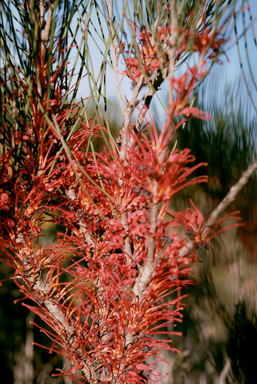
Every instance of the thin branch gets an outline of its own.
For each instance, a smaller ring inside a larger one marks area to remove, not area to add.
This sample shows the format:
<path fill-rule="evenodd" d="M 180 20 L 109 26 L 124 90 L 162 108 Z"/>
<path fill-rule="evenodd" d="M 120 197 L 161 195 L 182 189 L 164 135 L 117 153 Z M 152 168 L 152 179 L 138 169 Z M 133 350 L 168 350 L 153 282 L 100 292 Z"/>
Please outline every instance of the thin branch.
<path fill-rule="evenodd" d="M 226 383 L 226 379 L 228 375 L 231 368 L 231 362 L 229 358 L 227 356 L 226 363 L 223 368 L 221 372 L 218 384 L 224 384 Z"/>
<path fill-rule="evenodd" d="M 238 182 L 232 187 L 227 195 L 211 214 L 204 227 L 204 229 L 202 233 L 202 236 L 215 224 L 219 215 L 234 201 L 236 196 L 239 192 L 247 183 L 249 179 L 252 175 L 257 169 L 257 158 L 242 175 Z M 185 247 L 181 249 L 179 253 L 180 257 L 183 257 L 194 248 L 194 242 L 192 241 L 188 241 Z"/>
<path fill-rule="evenodd" d="M 149 89 L 145 96 L 144 97 L 144 103 L 137 118 L 134 129 L 135 133 L 139 133 L 144 120 L 146 114 L 149 109 L 152 99 L 154 95 L 158 90 L 158 89 L 163 82 L 166 78 L 168 73 L 168 68 L 164 68 L 162 72 L 159 68 L 156 75 L 152 81 L 150 83 Z"/>
<path fill-rule="evenodd" d="M 135 133 L 139 133 L 141 127 L 143 123 L 145 116 L 149 109 L 154 93 L 155 93 L 153 89 L 149 89 L 144 99 L 144 103 L 141 109 L 137 119 L 135 125 L 134 129 Z"/>
<path fill-rule="evenodd" d="M 166 78 L 168 73 L 168 68 L 161 68 L 157 70 L 155 75 L 153 79 L 151 79 L 148 85 L 149 90 L 148 91 L 144 97 L 144 103 L 141 109 L 138 117 L 136 121 L 134 129 L 135 133 L 139 133 L 144 120 L 146 114 L 150 106 L 153 96 L 157 91 L 160 86 Z M 151 45 L 152 47 L 157 46 L 157 41 L 156 43 L 155 35 L 157 34 L 158 28 L 160 21 L 161 16 L 159 12 L 158 14 L 154 24 L 154 28 L 151 40 Z"/>
<path fill-rule="evenodd" d="M 60 308 L 52 301 L 46 299 L 48 292 L 49 292 L 51 283 L 46 283 L 41 279 L 40 275 L 35 273 L 35 276 L 26 278 L 29 282 L 29 283 L 33 284 L 33 290 L 41 292 L 44 303 L 50 314 L 54 319 L 58 321 L 58 325 L 60 330 L 64 328 L 69 335 L 69 337 L 74 336 L 75 332 L 73 328 L 66 320 Z M 19 252 L 22 261 L 26 255 L 26 240 L 22 233 L 19 233 L 16 239 L 16 243 L 23 245 L 23 252 Z M 26 259 L 23 266 L 28 266 L 28 273 L 30 269 L 30 263 L 26 263 Z M 20 277 L 25 281 L 22 275 Z"/>
<path fill-rule="evenodd" d="M 249 167 L 242 175 L 238 182 L 232 187 L 227 195 L 212 213 L 209 218 L 206 224 L 206 228 L 211 227 L 215 224 L 219 215 L 234 201 L 236 196 L 241 189 L 246 185 L 249 179 L 252 175 L 257 169 L 257 158 L 254 163 L 251 165 Z"/>
<path fill-rule="evenodd" d="M 49 39 L 49 35 L 51 23 L 52 18 L 54 9 L 54 2 L 51 2 L 49 7 L 48 16 L 45 28 L 42 32 L 43 32 L 42 39 L 43 40 L 48 41 Z"/>
<path fill-rule="evenodd" d="M 155 244 L 154 235 L 156 231 L 158 216 L 158 204 L 153 204 L 153 205 L 150 211 L 150 234 L 148 238 L 148 245 L 147 258 L 144 267 L 142 271 L 137 279 L 133 289 L 134 294 L 141 300 L 144 294 L 146 288 L 150 282 L 153 274 L 156 267 L 154 264 Z M 175 4 L 175 0 L 173 0 L 171 6 L 173 10 L 173 15 L 171 23 L 172 39 L 170 47 L 168 51 L 169 59 L 169 76 L 171 80 L 173 76 L 175 69 L 175 56 L 177 45 L 178 38 L 177 23 L 177 16 Z M 173 91 L 172 86 L 170 81 L 169 83 L 168 110 L 170 110 L 174 102 L 173 95 Z M 159 162 L 162 163 L 166 154 L 167 148 L 164 148 L 158 159 Z M 158 185 L 154 185 L 154 189 L 156 189 Z M 141 119 L 143 116 L 142 112 Z"/>
<path fill-rule="evenodd" d="M 171 24 L 172 38 L 169 49 L 168 48 L 169 64 L 169 73 L 168 90 L 168 110 L 170 110 L 174 102 L 173 94 L 173 90 L 171 81 L 173 77 L 175 69 L 175 61 L 174 59 L 177 46 L 178 34 L 178 27 L 177 23 L 178 17 L 176 9 L 176 2 L 177 1 L 173 0 L 171 2 L 171 7 L 173 14 L 173 16 L 171 20 Z"/>
<path fill-rule="evenodd" d="M 45 55 L 46 47 L 49 40 L 49 36 L 51 23 L 53 15 L 54 7 L 54 2 L 52 1 L 51 0 L 48 12 L 48 16 L 47 21 L 45 27 L 45 29 L 41 29 L 41 36 L 40 34 L 41 42 L 41 47 L 43 55 Z M 44 10 L 43 12 L 43 16 L 41 15 L 41 11 L 40 14 L 40 18 L 42 18 L 43 17 L 43 19 L 41 26 L 42 27 L 44 22 Z M 41 7 L 40 8 L 41 10 Z"/>
<path fill-rule="evenodd" d="M 129 135 L 129 127 L 131 123 L 132 118 L 132 114 L 138 102 L 137 98 L 140 90 L 142 86 L 144 78 L 144 77 L 143 73 L 139 78 L 138 82 L 135 87 L 134 90 L 133 95 L 131 99 L 127 104 L 124 112 L 123 113 L 123 117 L 124 119 L 122 128 L 119 136 L 117 140 L 121 142 L 120 157 L 120 158 L 124 160 L 126 159 L 126 155 L 127 149 L 132 147 L 134 141 L 133 136 Z"/>
<path fill-rule="evenodd" d="M 44 20 L 44 10 L 45 12 L 44 4 L 44 0 L 40 0 L 39 9 L 39 24 L 40 28 L 43 28 Z"/>
<path fill-rule="evenodd" d="M 74 343 L 78 342 L 78 339 L 76 335 L 76 331 L 73 325 L 71 325 L 64 315 L 62 311 L 57 304 L 55 304 L 53 300 L 48 299 L 48 294 L 51 289 L 51 282 L 48 283 L 43 281 L 39 273 L 35 271 L 34 276 L 28 277 L 27 276 L 25 281 L 22 275 L 16 277 L 23 278 L 23 280 L 26 285 L 26 280 L 31 283 L 34 291 L 40 292 L 41 296 L 41 299 L 49 313 L 50 316 L 55 320 L 55 324 L 59 329 L 59 335 L 63 334 L 65 341 L 72 349 Z M 88 363 L 87 366 L 82 368 L 83 373 L 87 379 L 99 379 L 98 375 L 90 363 L 90 367 Z M 24 251 L 20 252 L 20 256 L 23 261 L 26 256 L 26 241 L 23 235 L 19 232 L 16 242 L 20 244 L 24 245 Z M 28 271 L 30 274 L 30 263 L 26 263 L 26 259 L 23 265 L 28 267 Z M 65 336 L 64 336 L 63 331 L 65 331 Z M 80 351 L 77 349 L 77 353 Z"/>
<path fill-rule="evenodd" d="M 118 140 L 121 144 L 120 153 L 120 158 L 124 161 L 124 165 L 127 166 L 126 157 L 127 149 L 133 145 L 133 137 L 129 133 L 129 127 L 131 123 L 132 115 L 134 109 L 137 104 L 138 95 L 143 83 L 144 75 L 141 75 L 136 85 L 130 102 L 127 102 L 126 106 L 124 105 L 121 94 L 119 81 L 118 76 L 118 59 L 115 48 L 117 45 L 117 40 L 115 36 L 115 31 L 112 20 L 113 18 L 113 9 L 111 5 L 110 0 L 106 0 L 106 4 L 108 9 L 110 29 L 113 36 L 112 49 L 112 56 L 114 67 L 113 69 L 115 78 L 116 85 L 117 95 L 119 102 L 123 115 L 123 125 L 119 135 Z M 132 258 L 132 253 L 129 234 L 128 234 L 128 230 L 127 217 L 126 212 L 123 212 L 121 216 L 121 223 L 128 235 L 124 238 L 125 251 L 127 256 L 127 261 Z M 122 180 L 119 181 L 120 187 L 122 184 Z"/>
<path fill-rule="evenodd" d="M 108 9 L 109 19 L 110 30 L 112 35 L 112 49 L 111 51 L 113 63 L 113 70 L 115 78 L 116 87 L 117 95 L 121 110 L 124 114 L 125 110 L 125 106 L 122 99 L 118 75 L 118 58 L 116 55 L 116 47 L 118 43 L 117 42 L 116 34 L 113 23 L 113 8 L 110 2 L 110 0 L 106 0 L 106 4 Z"/>
<path fill-rule="evenodd" d="M 113 41 L 112 44 L 112 51 L 111 51 L 113 62 L 113 68 L 115 79 L 117 94 L 118 99 L 123 116 L 124 122 L 123 120 L 123 125 L 119 135 L 118 140 L 121 143 L 120 156 L 121 159 L 125 160 L 126 156 L 126 152 L 128 145 L 132 145 L 131 140 L 128 136 L 128 131 L 134 109 L 137 104 L 137 99 L 138 95 L 143 83 L 144 75 L 141 75 L 134 89 L 133 95 L 130 101 L 125 105 L 123 102 L 121 94 L 119 81 L 118 76 L 118 57 L 116 54 L 116 48 L 118 45 L 115 29 L 113 23 L 113 8 L 109 0 L 105 0 L 107 6 L 109 18 L 109 23 Z"/>
<path fill-rule="evenodd" d="M 150 234 L 148 240 L 148 244 L 147 257 L 144 268 L 136 280 L 135 284 L 133 288 L 133 291 L 136 297 L 138 297 L 139 301 L 143 298 L 145 290 L 150 282 L 156 266 L 158 265 L 154 265 L 155 242 L 153 234 L 155 234 L 156 230 L 158 214 L 158 204 L 154 204 L 151 210 L 150 217 Z"/>

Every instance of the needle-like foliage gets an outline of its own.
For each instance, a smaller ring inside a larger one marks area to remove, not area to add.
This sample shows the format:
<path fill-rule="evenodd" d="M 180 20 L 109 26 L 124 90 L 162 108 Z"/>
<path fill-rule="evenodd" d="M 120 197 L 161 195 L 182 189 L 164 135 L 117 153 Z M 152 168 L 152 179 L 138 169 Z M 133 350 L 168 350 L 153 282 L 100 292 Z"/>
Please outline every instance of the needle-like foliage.
<path fill-rule="evenodd" d="M 107 383 L 145 383 L 149 380 L 158 381 L 161 377 L 148 358 L 158 358 L 160 349 L 172 349 L 170 338 L 160 339 L 161 334 L 175 334 L 166 328 L 182 320 L 183 298 L 182 288 L 190 287 L 191 264 L 198 260 L 196 252 L 200 246 L 207 246 L 215 234 L 212 230 L 227 220 L 239 221 L 238 212 L 217 219 L 229 202 L 230 197 L 206 220 L 194 204 L 184 212 L 173 212 L 168 208 L 173 195 L 190 185 L 208 181 L 205 176 L 193 177 L 193 171 L 208 164 L 192 164 L 195 159 L 189 149 L 177 150 L 174 136 L 191 117 L 207 120 L 211 118 L 209 114 L 194 107 L 191 101 L 192 92 L 224 50 L 225 32 L 219 25 L 220 19 L 227 21 L 227 12 L 233 8 L 230 2 L 172 1 L 124 1 L 114 6 L 110 1 L 26 0 L 22 3 L 14 0 L 2 4 L 1 57 L 0 193 L 0 259 L 14 268 L 14 280 L 30 303 L 24 304 L 43 319 L 47 327 L 41 330 L 53 341 L 49 350 L 65 356 L 73 365 L 70 370 L 58 372 L 78 382 Z M 147 123 L 147 113 L 152 97 L 165 79 L 168 85 L 167 119 L 160 133 L 153 122 Z M 123 124 L 117 138 L 109 126 L 107 112 L 108 97 L 106 84 L 110 67 L 113 71 Z M 53 243 L 44 247 L 40 241 L 43 226 L 48 222 L 56 224 L 60 229 Z M 121 90 L 121 78 L 132 86 L 133 96 L 124 102 Z M 101 59 L 98 75 L 91 47 L 93 41 Z M 80 102 L 75 102 L 86 74 L 88 87 Z M 235 190 L 242 188 L 256 167 L 256 163 L 242 178 Z M 132 115 L 138 105 L 141 109 L 136 123 L 132 124 Z M 88 119 L 88 102 L 93 104 L 94 116 Z M 182 238 L 178 230 L 183 225 L 189 238 Z M 75 62 L 68 58 L 77 52 Z M 140 103 L 139 92 L 145 94 Z M 95 151 L 95 142 L 101 150 Z M 102 100 L 106 109 L 102 113 Z"/>

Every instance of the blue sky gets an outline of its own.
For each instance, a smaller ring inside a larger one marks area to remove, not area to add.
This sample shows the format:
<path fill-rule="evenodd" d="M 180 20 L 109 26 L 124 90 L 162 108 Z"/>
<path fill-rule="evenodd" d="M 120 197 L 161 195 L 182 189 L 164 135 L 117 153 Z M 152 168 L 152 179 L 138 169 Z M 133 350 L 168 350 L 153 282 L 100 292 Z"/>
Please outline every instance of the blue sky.
<path fill-rule="evenodd" d="M 235 38 L 234 31 L 232 28 L 231 40 L 228 44 L 228 48 L 230 45 L 231 47 L 227 52 L 230 62 L 231 63 L 225 63 L 224 68 L 226 75 L 227 81 L 235 81 L 239 76 L 241 71 L 237 49 L 235 43 Z M 257 48 L 254 43 L 253 35 L 250 27 L 246 32 L 247 40 L 248 50 L 252 66 L 255 72 L 255 65 L 257 57 Z M 242 58 L 242 63 L 248 75 L 247 63 L 245 51 L 244 46 L 244 38 L 240 38 L 239 45 Z M 257 0 L 249 0 L 250 7 L 253 19 L 257 16 Z M 241 12 L 237 17 L 237 23 L 238 35 L 242 34 L 243 27 L 242 16 Z M 250 21 L 248 12 L 246 9 L 245 14 L 245 22 L 246 26 L 250 26 Z M 257 19 L 253 24 L 256 36 L 257 34 Z"/>
<path fill-rule="evenodd" d="M 225 54 L 222 58 L 223 64 L 214 66 L 209 77 L 209 86 L 210 91 L 205 97 L 215 98 L 218 103 L 223 103 L 224 95 L 226 87 L 236 85 L 242 76 L 236 42 L 235 35 L 232 21 L 228 30 L 229 34 L 229 40 L 225 48 L 225 52 L 229 59 L 228 63 Z M 158 96 L 165 105 L 167 91 L 167 87 L 164 83 L 162 87 L 154 101 L 154 107 L 152 111 L 159 123 L 160 129 L 165 120 L 165 113 L 161 104 L 158 100 Z M 249 67 L 246 58 L 246 52 L 244 46 L 244 39 L 242 36 L 239 41 L 239 46 L 244 70 L 253 99 L 257 101 L 257 93 L 253 86 L 253 82 L 250 76 Z M 257 48 L 255 45 L 251 28 L 247 29 L 247 42 L 250 61 L 254 76 L 257 83 L 257 73 L 255 68 L 257 60 Z M 242 80 L 240 88 L 239 96 L 252 118 L 257 114 L 250 102 L 244 82 Z M 108 94 L 114 103 L 118 106 L 116 98 L 115 80 L 111 68 L 107 69 L 107 86 Z M 131 83 L 129 79 L 124 79 L 121 87 L 123 98 L 125 94 L 128 99 L 132 96 Z M 101 56 L 92 42 L 89 47 L 93 55 L 95 61 L 94 68 L 96 71 L 100 68 Z M 257 0 L 249 0 L 253 20 L 257 15 Z M 238 35 L 240 36 L 243 29 L 242 14 L 238 12 L 237 19 L 237 25 Z M 80 97 L 85 97 L 88 87 L 86 77 L 79 93 Z M 245 22 L 246 26 L 250 26 L 250 21 L 247 9 L 245 12 Z M 253 27 L 257 36 L 257 20 L 254 20 Z M 238 0 L 237 7 L 238 11 L 242 6 L 242 2 Z M 120 60 L 120 69 L 125 69 L 122 65 L 122 60 Z M 107 34 L 107 27 L 104 32 Z M 95 20 L 96 24 L 97 26 L 97 20 Z"/>
<path fill-rule="evenodd" d="M 222 59 L 224 65 L 217 65 L 210 73 L 208 86 L 211 92 L 207 92 L 206 97 L 214 97 L 218 103 L 223 102 L 225 88 L 229 85 L 237 84 L 242 74 L 237 49 L 235 42 L 235 36 L 233 28 L 233 23 L 231 23 L 229 30 L 230 41 L 226 44 L 226 53 L 229 59 L 229 64 L 224 56 Z M 253 99 L 257 103 L 257 93 L 250 75 L 249 67 L 246 58 L 246 54 L 244 46 L 244 40 L 242 37 L 239 42 L 239 46 L 242 59 L 242 63 Z M 249 58 L 255 80 L 257 82 L 256 66 L 257 58 L 257 48 L 255 45 L 251 29 L 249 28 L 247 32 L 247 39 Z M 157 111 L 157 118 L 160 126 L 165 121 L 165 113 L 161 104 L 158 100 L 158 97 L 165 103 L 167 88 L 164 83 L 162 88 L 155 97 L 153 112 Z M 107 96 L 118 106 L 116 98 L 115 80 L 111 69 L 107 67 L 106 81 L 107 79 Z M 101 55 L 92 40 L 89 44 L 89 49 L 92 56 L 94 73 L 98 74 L 102 60 Z M 242 81 L 240 88 L 239 95 L 246 106 L 251 117 L 255 118 L 256 112 L 250 105 L 246 87 Z M 124 77 L 121 89 L 123 97 L 127 96 L 128 100 L 132 96 L 131 81 Z M 87 77 L 85 77 L 81 83 L 79 91 L 79 97 L 86 98 L 90 93 Z M 249 0 L 249 2 L 253 18 L 254 20 L 257 15 L 257 0 Z M 237 17 L 237 23 L 238 35 L 240 36 L 243 30 L 242 15 L 241 12 Z M 245 14 L 245 23 L 247 27 L 250 23 L 248 12 L 246 9 Z M 70 57 L 70 69 L 73 65 L 76 52 L 74 48 L 74 53 Z M 98 25 L 96 15 L 93 15 L 92 20 L 93 24 Z M 257 20 L 255 20 L 253 26 L 256 36 L 257 34 Z M 105 35 L 108 36 L 108 31 L 107 27 L 103 21 Z M 237 1 L 237 8 L 240 9 L 242 5 L 242 0 Z M 120 59 L 120 70 L 125 68 Z M 76 26 L 77 21 L 75 19 L 72 27 Z M 83 39 L 81 33 L 77 40 Z M 97 39 L 101 48 L 104 47 Z M 76 77 L 74 77 L 74 82 L 76 81 Z"/>

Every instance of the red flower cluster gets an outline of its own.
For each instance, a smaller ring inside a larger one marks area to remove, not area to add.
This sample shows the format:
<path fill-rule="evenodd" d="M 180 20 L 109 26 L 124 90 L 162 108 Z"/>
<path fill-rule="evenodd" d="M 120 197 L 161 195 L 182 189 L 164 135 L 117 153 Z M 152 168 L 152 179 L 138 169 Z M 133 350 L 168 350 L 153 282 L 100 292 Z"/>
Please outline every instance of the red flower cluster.
<path fill-rule="evenodd" d="M 118 383 L 145 383 L 148 378 L 158 380 L 158 376 L 152 365 L 146 363 L 147 359 L 157 355 L 160 348 L 172 349 L 167 341 L 158 340 L 154 336 L 163 332 L 162 328 L 181 320 L 181 289 L 192 283 L 188 278 L 192 271 L 188 264 L 198 260 L 194 250 L 185 257 L 180 257 L 180 252 L 186 245 L 186 239 L 179 239 L 175 229 L 181 223 L 199 244 L 204 219 L 195 207 L 177 215 L 173 212 L 170 221 L 166 219 L 170 197 L 187 185 L 207 180 L 202 177 L 191 180 L 187 179 L 197 167 L 187 167 L 194 159 L 189 150 L 169 152 L 161 159 L 157 140 L 151 130 L 139 140 L 131 128 L 130 135 L 134 135 L 134 144 L 126 153 L 128 167 L 115 150 L 108 154 L 89 152 L 85 159 L 83 149 L 89 134 L 96 135 L 100 127 L 89 127 L 82 122 L 80 128 L 71 134 L 68 142 L 73 160 L 71 165 L 63 150 L 61 163 L 53 154 L 53 134 L 49 137 L 51 130 L 46 133 L 40 169 L 32 156 L 28 157 L 14 185 L 14 194 L 8 202 L 12 207 L 8 213 L 8 217 L 0 216 L 2 229 L 8 219 L 10 223 L 8 234 L 4 231 L 0 241 L 2 258 L 16 269 L 16 281 L 22 292 L 34 302 L 37 306 L 26 306 L 41 317 L 54 331 L 42 330 L 54 341 L 50 350 L 65 355 L 75 366 L 64 374 L 76 381 L 80 379 L 74 372 L 78 366 L 89 381 L 104 382 L 114 380 Z M 153 263 L 156 267 L 141 297 L 136 296 L 133 290 L 145 266 L 151 236 L 154 240 Z M 46 219 L 45 212 L 50 216 L 52 222 L 62 226 L 64 231 L 56 234 L 58 241 L 47 247 L 37 246 L 42 226 Z M 161 204 L 157 211 L 156 230 L 152 234 L 151 223 L 151 210 L 156 204 Z M 168 292 L 176 292 L 178 297 L 163 301 Z M 46 280 L 41 282 L 40 277 L 43 271 L 47 271 Z M 18 282 L 19 276 L 24 280 L 25 286 Z M 7 201 L 3 192 L 0 199 Z M 69 275 L 69 279 L 64 282 L 64 275 Z M 213 236 L 205 237 L 206 242 Z"/>
<path fill-rule="evenodd" d="M 222 49 L 227 40 L 222 36 L 222 28 L 216 29 L 212 26 L 208 26 L 206 22 L 206 13 L 203 8 L 202 13 L 202 25 L 198 30 L 193 32 L 193 36 L 191 30 L 186 30 L 182 32 L 183 37 L 181 41 L 180 45 L 176 52 L 177 58 L 179 59 L 181 55 L 185 53 L 188 49 L 192 49 L 196 52 L 199 52 L 199 54 L 207 59 L 214 59 L 218 57 L 220 53 L 225 53 Z"/>
<path fill-rule="evenodd" d="M 129 21 L 130 26 L 133 33 L 136 37 L 138 41 L 139 54 L 133 50 L 132 51 L 133 56 L 125 59 L 127 69 L 122 73 L 134 81 L 137 82 L 140 76 L 144 74 L 144 85 L 155 74 L 157 69 L 162 69 L 168 66 L 168 52 L 171 42 L 171 36 L 175 31 L 168 26 L 158 28 L 156 39 L 152 32 L 148 30 L 142 31 L 136 24 Z M 180 56 L 191 49 L 192 50 L 199 53 L 202 58 L 205 57 L 205 60 L 210 59 L 216 59 L 222 52 L 223 54 L 222 48 L 227 40 L 221 34 L 222 28 L 216 30 L 206 24 L 206 11 L 202 8 L 202 25 L 198 30 L 193 32 L 188 29 L 177 29 L 179 33 L 179 45 L 175 53 L 175 63 L 182 57 Z M 124 50 L 124 45 L 122 45 L 122 49 Z"/>
<path fill-rule="evenodd" d="M 4 191 L 0 189 L 0 210 L 4 210 L 9 211 L 10 209 L 10 199 L 7 193 L 3 192 Z"/>
<path fill-rule="evenodd" d="M 86 382 L 101 383 L 145 383 L 150 379 L 157 382 L 160 378 L 148 359 L 157 356 L 161 348 L 173 350 L 169 345 L 171 340 L 163 341 L 155 337 L 164 332 L 171 335 L 176 332 L 167 332 L 162 329 L 181 321 L 182 289 L 192 283 L 189 277 L 192 272 L 191 264 L 197 260 L 196 247 L 183 258 L 180 251 L 188 247 L 186 238 L 180 239 L 176 229 L 182 224 L 195 245 L 207 244 L 216 234 L 209 234 L 217 225 L 227 220 L 239 220 L 235 215 L 227 215 L 208 230 L 204 229 L 205 220 L 194 205 L 185 212 L 172 213 L 168 207 L 172 196 L 187 186 L 206 181 L 206 177 L 190 178 L 193 171 L 203 164 L 189 167 L 195 159 L 189 149 L 173 150 L 168 146 L 177 128 L 189 117 L 210 118 L 208 114 L 186 105 L 197 81 L 206 74 L 203 70 L 204 60 L 199 66 L 190 68 L 181 77 L 169 79 L 177 96 L 171 106 L 165 126 L 159 135 L 155 125 L 147 124 L 146 131 L 137 137 L 131 126 L 127 133 L 132 144 L 124 149 L 125 160 L 107 137 L 104 124 L 96 124 L 94 120 L 80 119 L 75 130 L 73 123 L 78 114 L 78 107 L 63 103 L 62 94 L 64 83 L 62 62 L 55 70 L 48 83 L 49 63 L 39 49 L 40 55 L 36 62 L 37 76 L 33 76 L 32 91 L 24 81 L 16 79 L 20 89 L 7 94 L 3 110 L 8 115 L 12 100 L 30 106 L 27 119 L 17 116 L 19 127 L 15 132 L 8 122 L 1 129 L 1 134 L 9 144 L 9 134 L 12 138 L 11 145 L 5 147 L 0 160 L 1 179 L 0 200 L 0 258 L 15 269 L 15 280 L 20 289 L 35 305 L 26 306 L 39 315 L 50 328 L 41 330 L 53 341 L 51 349 L 68 358 L 74 366 L 66 372 L 60 372 L 78 382 L 82 377 Z M 160 28 L 155 37 L 149 30 L 141 31 L 137 25 L 130 23 L 132 30 L 139 42 L 139 57 L 125 59 L 127 67 L 125 74 L 135 82 L 143 74 L 145 85 L 157 69 L 168 66 L 167 52 L 171 31 L 169 27 Z M 204 28 L 200 35 L 197 31 L 194 49 L 206 54 L 209 48 L 216 51 L 222 42 Z M 56 239 L 47 247 L 39 243 L 45 221 L 56 225 Z M 95 152 L 89 141 L 100 137 L 107 141 L 109 152 L 104 149 L 99 153 Z M 186 43 L 183 39 L 190 39 L 185 31 L 176 58 L 180 55 L 179 51 Z M 173 119 L 182 115 L 186 116 L 173 128 Z M 75 376 L 75 369 L 80 369 L 84 375 Z"/>
<path fill-rule="evenodd" d="M 167 52 L 168 42 L 170 34 L 170 28 L 168 27 L 158 28 L 157 36 L 155 39 L 152 32 L 148 30 L 142 31 L 135 23 L 129 22 L 129 23 L 134 35 L 138 39 L 138 43 L 140 58 L 137 58 L 138 56 L 136 52 L 133 53 L 135 57 L 126 58 L 125 62 L 128 69 L 122 73 L 136 82 L 137 82 L 140 76 L 144 74 L 144 83 L 146 83 L 156 71 L 157 69 L 161 68 L 165 68 L 168 64 L 168 59 Z M 138 35 L 137 30 L 140 30 Z"/>
<path fill-rule="evenodd" d="M 243 225 L 238 223 L 229 225 L 224 227 L 210 235 L 216 227 L 227 221 L 239 221 L 242 219 L 237 215 L 241 212 L 238 211 L 228 214 L 219 220 L 211 227 L 205 228 L 205 223 L 209 220 L 204 218 L 202 214 L 196 207 L 193 203 L 191 199 L 189 199 L 190 203 L 192 204 L 193 208 L 187 208 L 185 212 L 180 212 L 176 213 L 171 211 L 168 212 L 174 217 L 174 219 L 177 225 L 182 225 L 190 239 L 194 242 L 195 249 L 199 249 L 203 246 L 207 247 L 211 247 L 209 241 L 220 233 L 229 228 L 236 227 Z M 214 259 L 214 252 L 213 257 Z"/>

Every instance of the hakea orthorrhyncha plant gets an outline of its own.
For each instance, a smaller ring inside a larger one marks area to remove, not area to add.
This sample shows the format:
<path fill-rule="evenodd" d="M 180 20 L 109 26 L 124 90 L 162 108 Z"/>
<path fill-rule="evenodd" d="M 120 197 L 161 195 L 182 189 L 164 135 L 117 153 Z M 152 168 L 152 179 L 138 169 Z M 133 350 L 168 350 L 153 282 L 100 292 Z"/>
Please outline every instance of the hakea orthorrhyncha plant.
<path fill-rule="evenodd" d="M 150 30 L 142 31 L 135 23 L 129 22 L 131 29 L 132 33 L 135 35 L 139 43 L 140 55 L 137 59 L 137 55 L 134 51 L 133 53 L 135 57 L 130 57 L 125 59 L 127 70 L 123 73 L 131 79 L 136 82 L 143 73 L 145 77 L 145 83 L 151 76 L 156 74 L 156 70 L 162 67 L 160 66 L 167 67 L 168 63 L 168 57 L 167 53 L 168 41 L 170 37 L 171 29 L 172 28 L 168 27 L 158 28 L 157 37 L 158 38 L 154 39 L 153 34 Z M 120 47 L 124 50 L 124 44 Z M 140 32 L 138 36 L 137 30 Z M 130 51 L 126 51 L 127 53 Z"/>
<path fill-rule="evenodd" d="M 131 121 L 122 129 L 120 147 L 114 144 L 103 121 L 82 117 L 74 130 L 74 115 L 78 114 L 78 105 L 63 103 L 62 94 L 63 78 L 60 74 L 64 64 L 60 63 L 50 81 L 54 87 L 54 80 L 59 79 L 59 85 L 49 91 L 47 68 L 49 64 L 44 45 L 39 44 L 39 58 L 36 62 L 36 73 L 29 88 L 25 78 L 12 78 L 9 82 L 16 82 L 17 88 L 7 94 L 3 108 L 8 113 L 14 100 L 19 104 L 30 103 L 29 118 L 12 113 L 21 128 L 15 131 L 8 121 L 1 128 L 1 134 L 4 138 L 0 160 L 0 235 L 1 259 L 15 269 L 14 279 L 21 291 L 31 302 L 25 305 L 41 317 L 49 328 L 41 330 L 53 341 L 49 351 L 54 351 L 66 357 L 74 365 L 71 369 L 58 373 L 70 377 L 75 382 L 110 383 L 143 383 L 160 380 L 161 376 L 149 362 L 150 356 L 163 361 L 159 354 L 160 349 L 172 349 L 171 340 L 160 340 L 157 335 L 166 334 L 172 337 L 176 332 L 166 331 L 167 327 L 182 321 L 183 297 L 182 289 L 191 285 L 192 263 L 198 260 L 196 250 L 201 245 L 207 245 L 214 235 L 209 233 L 220 223 L 228 219 L 238 220 L 238 216 L 227 215 L 205 230 L 203 217 L 194 205 L 184 213 L 169 211 L 169 204 L 172 196 L 187 186 L 208 181 L 205 176 L 189 178 L 196 168 L 207 164 L 190 165 L 195 159 L 188 148 L 181 151 L 169 146 L 176 132 L 186 120 L 193 116 L 203 119 L 210 119 L 208 114 L 188 106 L 190 96 L 198 83 L 207 73 L 204 69 L 206 62 L 218 53 L 224 41 L 215 29 L 211 32 L 203 20 L 203 29 L 195 31 L 194 51 L 199 51 L 199 63 L 187 69 L 182 75 L 176 77 L 170 72 L 169 86 L 174 92 L 167 113 L 167 119 L 162 131 L 158 132 L 153 121 L 137 134 Z M 141 40 L 140 57 L 127 58 L 124 75 L 136 82 L 138 89 L 148 83 L 157 70 L 168 68 L 171 60 L 178 61 L 188 41 L 193 41 L 192 31 L 170 26 L 161 26 L 155 34 L 147 30 L 141 31 L 135 23 L 130 22 L 131 29 Z M 62 231 L 56 233 L 56 240 L 47 247 L 41 245 L 42 227 L 48 221 L 62 226 Z M 95 152 L 90 145 L 90 137 L 107 141 L 109 150 Z M 183 225 L 191 240 L 191 246 L 186 238 L 180 238 L 177 229 Z M 117 45 L 113 36 L 113 61 L 120 54 L 115 47 L 124 47 L 123 41 Z M 106 2 L 109 11 L 110 3 Z"/>

